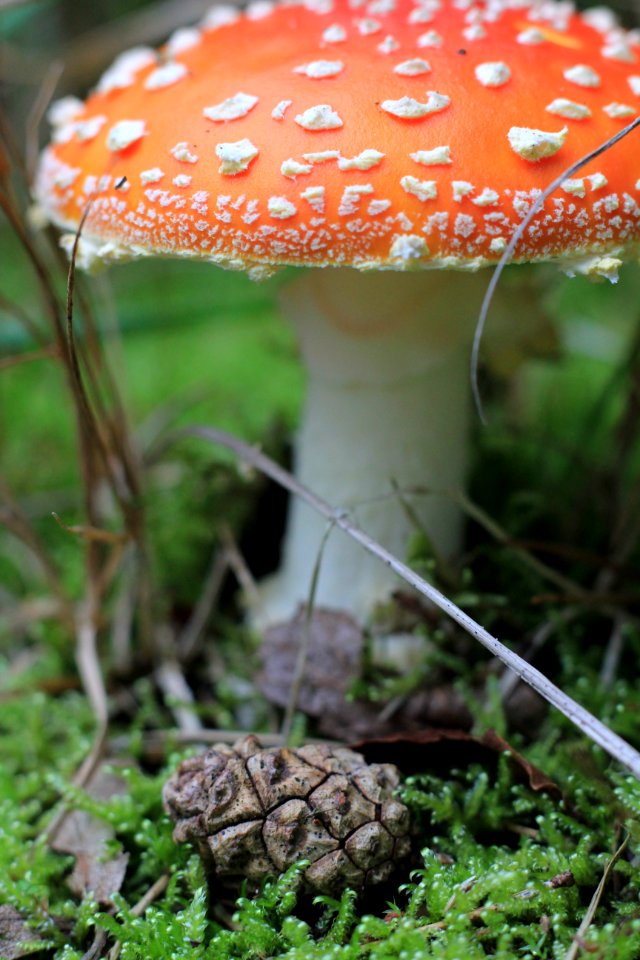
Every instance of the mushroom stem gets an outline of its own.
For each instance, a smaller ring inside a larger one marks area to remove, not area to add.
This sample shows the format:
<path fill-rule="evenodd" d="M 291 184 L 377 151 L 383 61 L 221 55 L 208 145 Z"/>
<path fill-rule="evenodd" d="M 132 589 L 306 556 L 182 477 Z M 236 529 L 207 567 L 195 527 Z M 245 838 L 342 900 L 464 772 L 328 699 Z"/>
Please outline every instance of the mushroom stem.
<path fill-rule="evenodd" d="M 397 556 L 404 558 L 408 539 L 417 525 L 425 529 L 436 551 L 451 557 L 461 546 L 462 516 L 451 494 L 463 486 L 467 461 L 468 403 L 468 354 L 475 307 L 485 279 L 469 274 L 452 275 L 436 271 L 406 274 L 387 272 L 362 274 L 347 270 L 326 269 L 307 272 L 284 290 L 282 308 L 296 326 L 309 377 L 306 404 L 295 447 L 295 471 L 297 478 L 335 506 L 349 510 L 363 529 Z M 393 574 L 340 530 L 332 530 L 324 547 L 315 596 L 316 605 L 343 609 L 364 623 L 376 605 L 385 601 L 398 582 Z M 260 626 L 286 619 L 309 597 L 313 572 L 326 530 L 326 521 L 297 499 L 291 504 L 281 569 L 263 588 L 261 604 L 253 619 Z"/>

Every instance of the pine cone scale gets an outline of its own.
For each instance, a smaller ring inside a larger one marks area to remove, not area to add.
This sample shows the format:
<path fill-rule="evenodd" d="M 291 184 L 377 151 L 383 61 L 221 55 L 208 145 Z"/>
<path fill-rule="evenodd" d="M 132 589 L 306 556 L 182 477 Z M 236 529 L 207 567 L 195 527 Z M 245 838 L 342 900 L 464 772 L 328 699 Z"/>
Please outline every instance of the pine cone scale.
<path fill-rule="evenodd" d="M 410 850 L 408 809 L 392 796 L 400 780 L 397 768 L 387 764 L 367 765 L 358 753 L 326 744 L 311 744 L 295 750 L 287 748 L 262 749 L 256 737 L 245 737 L 232 747 L 219 744 L 199 756 L 184 761 L 166 784 L 163 793 L 165 807 L 175 822 L 174 840 L 195 842 L 211 874 L 229 886 L 238 886 L 244 878 L 255 884 L 303 859 L 311 862 L 303 877 L 308 890 L 336 894 L 347 886 L 357 888 L 385 880 Z"/>

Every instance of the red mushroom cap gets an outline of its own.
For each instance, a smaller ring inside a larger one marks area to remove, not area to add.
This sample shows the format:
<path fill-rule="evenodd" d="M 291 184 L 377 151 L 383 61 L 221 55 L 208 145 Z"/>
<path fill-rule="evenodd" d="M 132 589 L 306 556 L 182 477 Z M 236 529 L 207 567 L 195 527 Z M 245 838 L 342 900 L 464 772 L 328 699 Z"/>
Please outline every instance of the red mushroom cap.
<path fill-rule="evenodd" d="M 119 57 L 84 104 L 70 98 L 54 106 L 54 142 L 44 151 L 35 190 L 50 220 L 73 231 L 91 200 L 83 236 L 99 259 L 146 254 L 195 256 L 228 266 L 262 270 L 281 265 L 348 265 L 361 268 L 478 267 L 497 260 L 534 199 L 561 172 L 634 119 L 640 106 L 640 37 L 620 29 L 606 9 L 575 15 L 567 2 L 512 0 L 321 0 L 276 6 L 261 0 L 240 16 L 232 7 L 216 7 L 199 29 L 178 31 L 158 54 L 141 47 Z M 520 261 L 633 253 L 640 239 L 640 169 L 637 138 L 631 135 L 594 161 L 547 200 L 518 245 L 515 258 Z"/>

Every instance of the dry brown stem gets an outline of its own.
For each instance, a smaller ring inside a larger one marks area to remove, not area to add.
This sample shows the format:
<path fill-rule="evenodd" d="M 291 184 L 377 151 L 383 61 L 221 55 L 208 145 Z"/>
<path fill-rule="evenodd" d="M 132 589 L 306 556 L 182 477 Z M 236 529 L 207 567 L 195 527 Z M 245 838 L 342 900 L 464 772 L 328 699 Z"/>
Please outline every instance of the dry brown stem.
<path fill-rule="evenodd" d="M 187 622 L 178 635 L 176 641 L 176 649 L 181 662 L 188 663 L 198 651 L 205 626 L 216 603 L 229 567 L 227 551 L 216 546 L 207 571 L 204 580 L 200 595 Z"/>
<path fill-rule="evenodd" d="M 584 937 L 592 922 L 616 863 L 626 850 L 630 837 L 626 836 L 607 864 L 602 877 L 594 893 L 588 908 L 570 947 L 563 960 L 575 960 L 584 944 Z"/>
<path fill-rule="evenodd" d="M 143 896 L 131 909 L 131 914 L 136 917 L 142 916 L 150 905 L 164 893 L 170 881 L 170 874 L 166 873 L 161 875 L 148 889 Z M 120 941 L 116 942 L 107 954 L 107 960 L 117 960 L 120 955 L 122 945 Z"/>
<path fill-rule="evenodd" d="M 167 623 L 160 625 L 157 629 L 156 648 L 160 657 L 160 661 L 154 672 L 155 679 L 166 700 L 180 730 L 190 733 L 195 733 L 202 728 L 202 724 L 195 710 L 195 698 L 176 656 L 176 647 L 174 631 Z"/>

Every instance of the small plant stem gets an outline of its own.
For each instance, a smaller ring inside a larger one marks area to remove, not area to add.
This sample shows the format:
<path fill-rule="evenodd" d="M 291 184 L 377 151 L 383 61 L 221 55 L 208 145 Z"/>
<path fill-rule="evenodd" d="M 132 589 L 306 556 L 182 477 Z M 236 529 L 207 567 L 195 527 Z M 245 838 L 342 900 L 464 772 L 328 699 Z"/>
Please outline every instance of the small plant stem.
<path fill-rule="evenodd" d="M 620 661 L 624 647 L 625 633 L 627 622 L 623 615 L 619 615 L 614 621 L 610 637 L 604 655 L 599 678 L 603 689 L 607 690 L 612 686 L 616 678 Z"/>
<path fill-rule="evenodd" d="M 108 936 L 106 932 L 102 929 L 96 930 L 94 938 L 90 947 L 82 956 L 81 960 L 99 960 L 102 953 L 107 942 Z"/>
<path fill-rule="evenodd" d="M 577 608 L 567 607 L 556 616 L 543 622 L 533 633 L 525 651 L 527 663 L 538 653 L 560 626 L 571 622 L 577 615 Z M 499 682 L 499 687 L 503 703 L 508 700 L 518 685 L 520 679 L 508 668 L 503 674 Z"/>
<path fill-rule="evenodd" d="M 84 601 L 78 605 L 75 620 L 76 644 L 76 663 L 84 691 L 95 716 L 96 728 L 91 748 L 73 779 L 74 786 L 84 787 L 93 774 L 103 756 L 107 737 L 109 716 L 106 690 L 101 670 L 97 646 L 97 623 L 99 606 L 95 589 L 89 583 L 88 594 Z M 50 845 L 70 811 L 67 803 L 63 803 L 49 823 L 44 832 L 47 841 Z"/>
<path fill-rule="evenodd" d="M 145 893 L 137 903 L 131 908 L 131 914 L 136 917 L 142 916 L 150 904 L 156 900 L 166 889 L 169 883 L 170 877 L 168 873 L 160 876 Z"/>
<path fill-rule="evenodd" d="M 27 116 L 25 161 L 27 174 L 30 182 L 33 182 L 40 150 L 40 144 L 39 129 L 48 107 L 53 97 L 58 83 L 65 69 L 64 61 L 57 59 L 50 63 L 41 83 L 35 99 Z"/>
<path fill-rule="evenodd" d="M 257 603 L 259 598 L 257 585 L 241 552 L 230 528 L 227 524 L 223 524 L 220 533 L 224 547 L 226 562 L 239 584 L 249 605 Z"/>
<path fill-rule="evenodd" d="M 289 698 L 283 720 L 281 734 L 285 743 L 289 742 L 290 736 L 304 678 L 311 638 L 313 611 L 315 604 L 317 585 L 325 546 L 334 526 L 332 522 L 327 526 L 318 550 L 312 573 L 308 599 L 306 606 L 301 642 L 296 659 L 293 677 L 290 690 Z"/>
<path fill-rule="evenodd" d="M 0 372 L 16 366 L 37 361 L 44 359 L 49 359 L 57 354 L 56 346 L 49 346 L 26 353 L 20 353 L 0 359 Z"/>
<path fill-rule="evenodd" d="M 602 877 L 597 887 L 584 917 L 570 947 L 563 960 L 576 960 L 579 951 L 583 948 L 583 938 L 592 922 L 614 867 L 626 849 L 629 841 L 629 835 L 627 835 L 607 864 Z"/>
<path fill-rule="evenodd" d="M 191 615 L 187 622 L 178 635 L 175 644 L 178 657 L 182 663 L 189 663 L 198 651 L 201 637 L 210 615 L 216 604 L 229 568 L 227 551 L 216 546 L 208 568 L 200 595 Z"/>
<path fill-rule="evenodd" d="M 465 514 L 477 523 L 499 543 L 511 551 L 526 565 L 537 573 L 543 578 L 553 583 L 567 593 L 573 599 L 586 597 L 588 591 L 573 581 L 541 561 L 531 553 L 513 541 L 509 533 L 463 493 L 458 491 L 455 496 Z"/>
<path fill-rule="evenodd" d="M 175 655 L 175 640 L 171 628 L 167 625 L 159 625 L 158 630 L 159 635 L 156 645 L 161 654 L 162 659 L 155 671 L 155 679 L 163 694 L 179 728 L 186 732 L 196 734 L 202 727 L 202 723 L 195 710 L 195 699 Z"/>
<path fill-rule="evenodd" d="M 65 625 L 72 631 L 74 627 L 74 616 L 72 604 L 66 592 L 61 574 L 29 520 L 8 487 L 0 475 L 0 525 L 6 526 L 9 531 L 26 545 L 33 553 L 41 567 L 48 583 L 50 589 L 57 599 Z"/>
<path fill-rule="evenodd" d="M 170 875 L 167 873 L 160 876 L 145 893 L 141 899 L 131 908 L 131 914 L 135 917 L 141 917 L 149 906 L 160 896 L 164 893 L 169 883 Z M 122 947 L 122 942 L 117 940 L 107 954 L 107 960 L 117 960 L 120 955 Z"/>
<path fill-rule="evenodd" d="M 101 724 L 94 735 L 94 739 L 89 752 L 72 780 L 74 786 L 83 788 L 91 778 L 104 754 L 105 745 L 107 741 L 107 730 L 106 725 Z M 65 801 L 58 809 L 43 832 L 44 839 L 50 846 L 70 812 L 70 808 Z"/>

